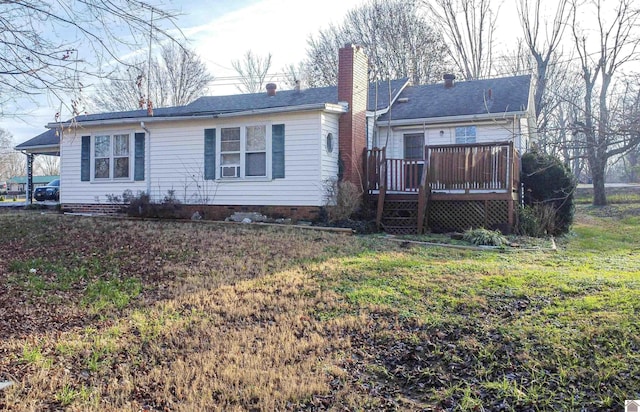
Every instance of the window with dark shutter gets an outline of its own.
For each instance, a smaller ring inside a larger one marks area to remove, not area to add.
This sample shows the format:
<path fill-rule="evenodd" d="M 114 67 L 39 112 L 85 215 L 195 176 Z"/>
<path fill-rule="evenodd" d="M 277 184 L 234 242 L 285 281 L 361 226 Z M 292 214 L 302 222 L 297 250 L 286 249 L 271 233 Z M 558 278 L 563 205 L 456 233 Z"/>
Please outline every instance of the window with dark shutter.
<path fill-rule="evenodd" d="M 285 124 L 277 124 L 272 126 L 272 179 L 285 178 Z"/>
<path fill-rule="evenodd" d="M 82 136 L 81 145 L 81 181 L 90 181 L 90 167 L 91 163 L 90 156 L 91 140 L 90 136 Z"/>
<path fill-rule="evenodd" d="M 216 128 L 212 129 L 205 129 L 204 134 L 204 178 L 207 180 L 214 180 L 216 176 Z"/>
<path fill-rule="evenodd" d="M 145 133 L 135 133 L 134 152 L 135 150 L 134 157 L 135 155 L 134 164 L 134 181 L 145 181 Z"/>

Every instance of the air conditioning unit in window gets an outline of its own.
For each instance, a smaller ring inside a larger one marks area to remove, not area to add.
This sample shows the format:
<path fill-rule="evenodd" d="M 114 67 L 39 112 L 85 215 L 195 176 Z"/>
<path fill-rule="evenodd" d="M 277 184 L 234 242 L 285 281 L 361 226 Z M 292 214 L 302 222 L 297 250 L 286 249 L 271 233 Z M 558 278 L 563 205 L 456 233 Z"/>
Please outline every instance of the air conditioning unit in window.
<path fill-rule="evenodd" d="M 221 168 L 221 177 L 226 178 L 230 178 L 239 177 L 240 175 L 240 167 L 238 166 L 224 166 L 222 167 Z"/>

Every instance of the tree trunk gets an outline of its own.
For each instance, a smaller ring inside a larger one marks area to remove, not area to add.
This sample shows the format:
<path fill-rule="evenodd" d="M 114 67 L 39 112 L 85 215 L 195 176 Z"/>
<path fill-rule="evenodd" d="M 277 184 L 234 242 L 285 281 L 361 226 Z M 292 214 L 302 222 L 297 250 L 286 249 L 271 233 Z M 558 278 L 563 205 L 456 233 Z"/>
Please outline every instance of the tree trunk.
<path fill-rule="evenodd" d="M 596 161 L 592 163 L 591 168 L 593 187 L 593 206 L 603 206 L 607 205 L 606 193 L 605 188 L 605 168 L 606 162 Z"/>

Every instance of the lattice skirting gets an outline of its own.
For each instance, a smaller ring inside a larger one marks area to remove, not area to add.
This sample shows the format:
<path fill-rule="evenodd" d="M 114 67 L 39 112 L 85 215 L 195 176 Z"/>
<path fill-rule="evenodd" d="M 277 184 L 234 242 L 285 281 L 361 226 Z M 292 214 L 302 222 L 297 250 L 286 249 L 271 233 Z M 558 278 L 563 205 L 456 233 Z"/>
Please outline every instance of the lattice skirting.
<path fill-rule="evenodd" d="M 482 227 L 493 230 L 499 230 L 505 233 L 510 233 L 512 228 L 509 225 L 509 200 L 489 200 L 451 201 L 447 200 L 445 201 L 431 201 L 429 205 L 429 217 L 427 222 L 428 230 L 435 232 L 439 232 L 464 231 L 470 228 L 477 228 Z"/>

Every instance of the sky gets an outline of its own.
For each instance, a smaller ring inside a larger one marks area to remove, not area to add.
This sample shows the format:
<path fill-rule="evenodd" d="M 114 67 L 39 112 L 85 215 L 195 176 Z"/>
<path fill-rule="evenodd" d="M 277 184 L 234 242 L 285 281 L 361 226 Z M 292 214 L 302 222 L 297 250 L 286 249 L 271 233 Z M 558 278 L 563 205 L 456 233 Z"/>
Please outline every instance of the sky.
<path fill-rule="evenodd" d="M 188 45 L 195 50 L 215 77 L 220 78 L 210 86 L 210 94 L 236 94 L 238 89 L 228 84 L 234 80 L 224 79 L 236 74 L 231 68 L 231 61 L 239 59 L 249 50 L 258 55 L 272 54 L 272 72 L 281 72 L 286 65 L 299 63 L 305 56 L 306 43 L 309 36 L 332 23 L 339 23 L 349 10 L 361 4 L 366 0 L 333 0 L 311 1 L 289 0 L 165 0 L 164 8 L 180 12 L 177 23 L 188 40 Z M 45 131 L 44 125 L 55 120 L 53 115 L 60 110 L 60 104 L 55 97 L 45 95 L 26 106 L 21 117 L 0 119 L 0 126 L 13 134 L 16 145 Z"/>
<path fill-rule="evenodd" d="M 207 65 L 212 75 L 218 79 L 212 83 L 208 94 L 216 95 L 238 93 L 233 85 L 235 72 L 231 67 L 231 62 L 241 58 L 249 50 L 258 55 L 272 54 L 272 73 L 282 73 L 284 67 L 290 64 L 296 64 L 305 58 L 307 42 L 310 35 L 316 35 L 320 29 L 326 28 L 332 23 L 339 24 L 348 11 L 368 0 L 173 0 L 148 0 L 154 3 L 161 2 L 163 8 L 180 13 L 177 22 L 189 44 Z M 22 117 L 0 118 L 0 126 L 13 134 L 16 144 L 27 140 L 45 131 L 44 125 L 55 120 L 54 116 L 61 108 L 59 100 L 46 94 L 25 107 Z M 516 39 L 521 32 L 513 0 L 499 1 L 500 7 L 494 42 L 494 53 L 503 54 L 508 50 L 513 50 Z M 63 110 L 61 117 L 66 119 L 71 116 Z M 85 98 L 90 97 L 90 91 L 84 91 Z M 146 53 L 146 47 L 139 52 Z"/>

